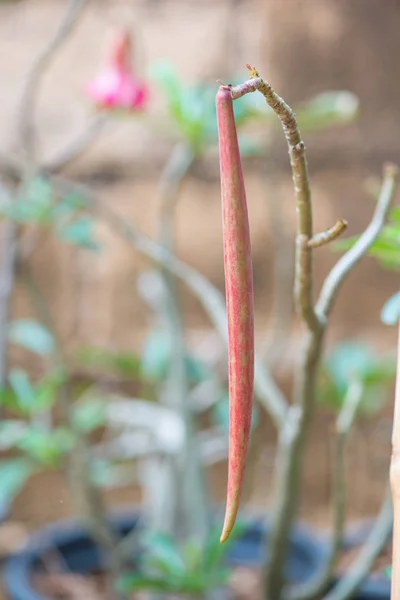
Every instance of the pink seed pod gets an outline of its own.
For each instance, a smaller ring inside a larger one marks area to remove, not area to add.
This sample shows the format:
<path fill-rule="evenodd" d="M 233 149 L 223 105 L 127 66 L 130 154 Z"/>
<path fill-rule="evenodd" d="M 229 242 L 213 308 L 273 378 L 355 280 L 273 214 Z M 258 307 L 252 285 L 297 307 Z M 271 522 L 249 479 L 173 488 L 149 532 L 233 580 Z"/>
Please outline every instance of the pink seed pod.
<path fill-rule="evenodd" d="M 238 510 L 248 451 L 251 425 L 254 381 L 254 317 L 252 263 L 250 237 L 245 188 L 233 109 L 232 95 L 229 86 L 220 86 L 216 96 L 216 105 L 218 125 L 223 225 L 225 285 L 228 324 L 229 386 L 230 414 L 229 437 L 229 456 L 227 498 L 225 517 L 221 539 L 221 543 L 227 540 L 234 525 Z"/>

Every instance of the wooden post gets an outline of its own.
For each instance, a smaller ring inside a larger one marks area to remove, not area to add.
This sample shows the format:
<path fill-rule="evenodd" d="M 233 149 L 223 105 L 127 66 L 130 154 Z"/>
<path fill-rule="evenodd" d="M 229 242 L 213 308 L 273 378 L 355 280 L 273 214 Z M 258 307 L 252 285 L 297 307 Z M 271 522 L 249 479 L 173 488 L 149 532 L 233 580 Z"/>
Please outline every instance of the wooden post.
<path fill-rule="evenodd" d="M 393 545 L 392 568 L 391 600 L 400 600 L 400 320 L 399 322 L 398 350 L 397 363 L 396 388 L 395 395 L 394 417 L 392 439 L 392 455 L 390 469 L 390 478 L 393 502 L 394 521 L 393 526 Z"/>

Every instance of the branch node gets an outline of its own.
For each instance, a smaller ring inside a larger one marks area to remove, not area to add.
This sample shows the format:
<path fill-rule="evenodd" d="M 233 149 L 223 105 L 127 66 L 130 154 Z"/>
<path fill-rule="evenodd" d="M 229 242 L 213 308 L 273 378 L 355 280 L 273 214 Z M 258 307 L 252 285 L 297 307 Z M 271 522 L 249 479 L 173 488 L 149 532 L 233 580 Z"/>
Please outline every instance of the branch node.
<path fill-rule="evenodd" d="M 339 219 L 333 226 L 327 230 L 317 234 L 308 240 L 308 248 L 316 248 L 324 245 L 338 238 L 348 227 L 348 223 L 343 219 Z"/>

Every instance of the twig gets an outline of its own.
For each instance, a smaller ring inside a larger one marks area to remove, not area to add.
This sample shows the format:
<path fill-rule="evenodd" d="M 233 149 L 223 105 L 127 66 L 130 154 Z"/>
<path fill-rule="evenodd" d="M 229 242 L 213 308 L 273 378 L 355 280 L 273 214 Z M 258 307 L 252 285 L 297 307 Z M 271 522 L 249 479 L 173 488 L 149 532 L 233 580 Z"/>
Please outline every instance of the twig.
<path fill-rule="evenodd" d="M 3 390 L 6 384 L 7 372 L 7 328 L 10 310 L 10 304 L 14 286 L 15 278 L 17 247 L 17 233 L 18 231 L 17 224 L 11 221 L 4 222 L 4 234 L 2 257 L 2 267 L 0 275 L 0 391 Z"/>
<path fill-rule="evenodd" d="M 368 575 L 375 561 L 385 546 L 388 540 L 392 530 L 393 517 L 392 510 L 392 502 L 389 489 L 383 503 L 383 505 L 365 544 L 351 567 L 339 581 L 332 591 L 325 595 L 323 600 L 347 600 L 352 597 Z M 392 600 L 397 600 L 395 596 Z"/>
<path fill-rule="evenodd" d="M 274 91 L 270 84 L 261 78 L 256 70 L 249 67 L 252 79 L 230 90 L 234 99 L 243 95 L 244 90 L 253 91 L 251 83 L 255 84 L 256 89 L 263 95 L 267 103 L 274 111 L 280 120 L 288 146 L 293 179 L 298 220 L 297 229 L 295 269 L 295 293 L 296 307 L 303 320 L 311 331 L 317 332 L 319 328 L 319 323 L 314 310 L 313 296 L 312 255 L 308 243 L 313 234 L 312 227 L 312 215 L 311 196 L 304 142 L 302 141 L 295 114 L 288 104 Z"/>
<path fill-rule="evenodd" d="M 47 69 L 54 58 L 56 52 L 67 39 L 75 27 L 84 8 L 85 8 L 89 0 L 68 0 L 67 7 L 64 16 L 49 43 L 39 55 L 34 62 L 29 73 L 22 96 L 18 120 L 18 125 L 19 137 L 21 148 L 24 152 L 28 162 L 33 163 L 35 156 L 35 126 L 34 122 L 37 97 L 40 82 Z"/>
<path fill-rule="evenodd" d="M 179 306 L 179 301 L 174 275 L 161 264 L 160 273 L 164 285 L 165 299 L 160 305 L 161 316 L 168 333 L 173 350 L 166 383 L 165 400 L 174 406 L 183 417 L 185 428 L 185 445 L 181 456 L 172 458 L 171 473 L 172 482 L 170 482 L 171 492 L 175 497 L 175 501 L 165 498 L 173 513 L 169 516 L 165 510 L 163 521 L 167 530 L 172 527 L 171 533 L 179 537 L 181 533 L 190 537 L 194 536 L 200 543 L 204 543 L 208 530 L 208 516 L 205 489 L 200 463 L 198 459 L 199 453 L 196 447 L 197 442 L 194 427 L 192 410 L 187 401 L 188 387 L 186 372 L 186 346 Z M 175 146 L 162 172 L 159 189 L 160 197 L 159 226 L 158 243 L 170 253 L 174 252 L 176 237 L 176 211 L 182 185 L 195 159 L 195 155 L 186 144 L 179 143 Z M 180 488 L 184 493 L 179 493 Z"/>
<path fill-rule="evenodd" d="M 390 478 L 393 504 L 394 516 L 393 547 L 392 568 L 391 597 L 395 600 L 400 597 L 400 320 L 399 323 L 398 348 L 397 364 L 396 383 L 392 439 L 392 455 L 390 469 Z"/>
<path fill-rule="evenodd" d="M 321 570 L 312 581 L 289 591 L 288 596 L 289 600 L 318 600 L 328 587 L 331 581 L 338 554 L 342 546 L 345 514 L 345 475 L 344 454 L 347 438 L 356 416 L 359 405 L 362 399 L 364 388 L 359 381 L 355 380 L 349 386 L 343 405 L 336 422 L 336 448 L 334 466 L 333 507 L 333 532 L 327 559 Z"/>
<path fill-rule="evenodd" d="M 196 270 L 171 254 L 149 237 L 135 229 L 97 197 L 95 197 L 87 187 L 77 184 L 59 176 L 55 176 L 50 179 L 58 189 L 66 191 L 72 189 L 81 194 L 89 201 L 89 209 L 98 214 L 116 231 L 140 252 L 166 268 L 183 282 L 200 301 L 219 335 L 227 344 L 227 331 L 225 301 L 221 292 Z M 260 402 L 279 428 L 285 421 L 287 410 L 287 400 L 260 360 L 256 358 L 255 365 L 255 392 Z"/>
<path fill-rule="evenodd" d="M 106 115 L 99 115 L 88 124 L 87 127 L 68 144 L 53 158 L 42 165 L 41 168 L 45 173 L 55 173 L 60 171 L 73 161 L 75 160 L 91 145 L 101 132 L 110 118 Z"/>
<path fill-rule="evenodd" d="M 336 222 L 331 228 L 323 232 L 314 235 L 308 242 L 308 246 L 311 248 L 316 248 L 324 245 L 338 238 L 347 228 L 348 224 L 345 220 L 341 219 Z"/>
<path fill-rule="evenodd" d="M 382 187 L 372 219 L 370 223 L 353 247 L 339 260 L 328 275 L 324 282 L 316 308 L 317 314 L 326 319 L 329 314 L 341 286 L 347 276 L 367 252 L 378 236 L 384 225 L 397 188 L 398 169 L 396 165 L 388 164 L 384 167 Z"/>

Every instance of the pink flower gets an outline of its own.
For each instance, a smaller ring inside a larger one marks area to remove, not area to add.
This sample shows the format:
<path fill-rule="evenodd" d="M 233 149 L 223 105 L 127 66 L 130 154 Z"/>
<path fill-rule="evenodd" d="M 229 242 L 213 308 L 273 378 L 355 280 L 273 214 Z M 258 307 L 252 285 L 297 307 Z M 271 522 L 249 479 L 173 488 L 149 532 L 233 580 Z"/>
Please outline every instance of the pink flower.
<path fill-rule="evenodd" d="M 144 83 L 137 80 L 133 73 L 131 63 L 131 40 L 129 32 L 125 31 L 118 31 L 112 42 L 108 59 L 108 63 L 88 86 L 86 91 L 88 96 L 92 99 L 99 108 L 112 109 L 139 110 L 145 108 L 148 98 L 148 88 Z"/>

